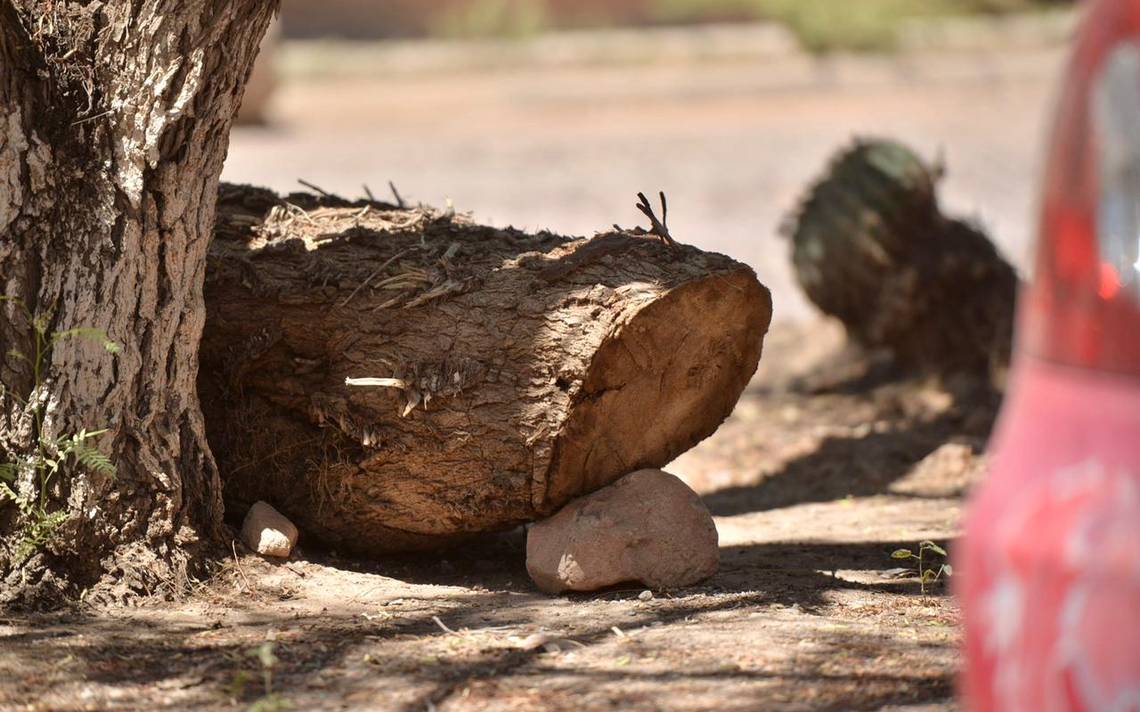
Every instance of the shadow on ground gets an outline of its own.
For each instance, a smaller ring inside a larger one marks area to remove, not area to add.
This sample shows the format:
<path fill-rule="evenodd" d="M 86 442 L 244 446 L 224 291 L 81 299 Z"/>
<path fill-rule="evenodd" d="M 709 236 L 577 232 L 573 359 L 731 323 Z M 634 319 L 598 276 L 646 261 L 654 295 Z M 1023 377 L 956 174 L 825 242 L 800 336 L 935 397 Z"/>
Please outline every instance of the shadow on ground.
<path fill-rule="evenodd" d="M 922 704 L 924 710 L 953 710 L 953 679 L 957 665 L 957 613 L 941 583 L 924 595 L 915 580 L 886 577 L 891 551 L 930 537 L 946 544 L 956 534 L 955 511 L 992 422 L 997 398 L 940 383 L 855 374 L 823 381 L 809 367 L 796 375 L 762 373 L 718 435 L 675 465 L 717 514 L 722 544 L 720 573 L 700 587 L 649 595 L 636 585 L 585 595 L 550 597 L 535 592 L 525 572 L 525 531 L 515 530 L 434 554 L 362 562 L 309 546 L 298 559 L 277 565 L 249 555 L 221 564 L 219 574 L 183 602 L 153 604 L 138 608 L 0 619 L 0 709 L 269 709 L 284 700 L 294 709 L 489 710 L 726 710 L 875 709 Z M 776 362 L 795 362 L 788 345 L 805 342 L 775 335 Z"/>
<path fill-rule="evenodd" d="M 717 699 L 717 709 L 758 709 L 784 701 L 793 707 L 875 709 L 885 704 L 941 700 L 950 695 L 950 672 L 926 673 L 905 664 L 917 644 L 898 642 L 857 624 L 818 628 L 807 590 L 820 590 L 819 580 L 794 584 L 804 596 L 769 592 L 692 592 L 646 602 L 612 593 L 607 612 L 595 612 L 569 630 L 535 633 L 534 607 L 549 603 L 545 596 L 499 592 L 444 597 L 427 606 L 371 618 L 347 605 L 298 616 L 283 616 L 254 601 L 233 611 L 249 615 L 239 624 L 217 619 L 157 621 L 146 612 L 130 617 L 48 616 L 20 622 L 28 629 L 0 636 L 5 682 L 0 702 L 39 699 L 50 709 L 69 709 L 66 691 L 97 690 L 87 696 L 99 709 L 119 702 L 128 708 L 142 694 L 149 708 L 178 709 L 252 705 L 264 696 L 263 671 L 253 652 L 269 638 L 277 661 L 271 671 L 271 688 L 296 708 L 325 708 L 335 702 L 355 709 L 446 710 L 448 703 L 479 709 L 477 700 L 515 703 L 526 709 L 657 709 L 666 690 L 691 700 L 679 709 L 700 709 Z M 739 656 L 676 651 L 673 637 L 687 630 L 722 627 L 741 614 L 757 621 L 772 641 L 787 645 L 790 634 L 799 649 L 794 656 L 770 661 L 738 661 Z M 858 665 L 836 665 L 837 659 Z"/>

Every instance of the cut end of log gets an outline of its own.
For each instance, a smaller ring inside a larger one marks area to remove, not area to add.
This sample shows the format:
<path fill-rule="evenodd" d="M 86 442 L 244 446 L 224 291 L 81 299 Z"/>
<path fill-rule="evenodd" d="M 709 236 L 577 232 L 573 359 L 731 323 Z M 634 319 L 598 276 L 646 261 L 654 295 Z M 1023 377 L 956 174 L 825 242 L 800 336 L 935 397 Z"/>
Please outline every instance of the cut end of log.
<path fill-rule="evenodd" d="M 709 436 L 727 418 L 757 367 L 772 311 L 770 294 L 746 267 L 709 279 L 687 282 L 641 308 L 627 321 L 618 325 L 597 351 L 571 409 L 571 414 L 558 436 L 543 498 L 534 504 L 541 513 L 550 513 L 573 498 L 598 489 L 633 470 L 661 467 Z"/>

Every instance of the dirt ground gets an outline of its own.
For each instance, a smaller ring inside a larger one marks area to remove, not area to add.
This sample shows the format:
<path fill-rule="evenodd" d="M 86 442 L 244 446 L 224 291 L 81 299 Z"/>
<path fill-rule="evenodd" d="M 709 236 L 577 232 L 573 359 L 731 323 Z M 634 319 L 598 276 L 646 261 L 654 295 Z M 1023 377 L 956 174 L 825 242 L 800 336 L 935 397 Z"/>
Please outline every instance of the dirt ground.
<path fill-rule="evenodd" d="M 958 639 L 957 611 L 942 583 L 923 595 L 914 576 L 900 578 L 890 552 L 928 538 L 945 545 L 956 535 L 963 494 L 981 472 L 980 452 L 992 423 L 997 397 L 973 380 L 896 380 L 882 363 L 846 349 L 835 325 L 819 323 L 773 327 L 759 372 L 724 427 L 669 467 L 697 489 L 716 518 L 721 544 L 721 572 L 700 587 L 650 594 L 635 586 L 591 595 L 545 596 L 532 587 L 524 569 L 524 531 L 498 535 L 440 555 L 356 562 L 307 544 L 289 563 L 274 564 L 240 551 L 183 603 L 149 603 L 129 610 L 78 610 L 50 615 L 0 618 L 0 710 L 207 709 L 488 710 L 774 710 L 865 709 L 952 710 Z"/>

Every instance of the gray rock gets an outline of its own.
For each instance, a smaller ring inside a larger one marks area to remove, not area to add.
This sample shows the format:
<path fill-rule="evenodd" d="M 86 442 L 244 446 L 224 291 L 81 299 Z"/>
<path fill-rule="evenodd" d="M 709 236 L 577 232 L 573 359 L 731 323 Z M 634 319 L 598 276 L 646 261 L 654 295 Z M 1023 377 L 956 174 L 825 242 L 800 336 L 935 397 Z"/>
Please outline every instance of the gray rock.
<path fill-rule="evenodd" d="M 551 593 L 595 590 L 619 583 L 636 581 L 654 589 L 667 589 L 692 585 L 714 574 L 719 564 L 718 536 L 712 517 L 694 492 L 678 478 L 664 471 L 647 469 L 635 472 L 600 490 L 573 501 L 553 516 L 532 526 L 527 538 L 527 569 L 533 581 L 542 590 Z"/>
<path fill-rule="evenodd" d="M 298 530 L 291 521 L 264 501 L 258 501 L 251 507 L 244 520 L 241 535 L 243 543 L 248 547 L 259 554 L 272 557 L 287 558 L 298 540 Z"/>

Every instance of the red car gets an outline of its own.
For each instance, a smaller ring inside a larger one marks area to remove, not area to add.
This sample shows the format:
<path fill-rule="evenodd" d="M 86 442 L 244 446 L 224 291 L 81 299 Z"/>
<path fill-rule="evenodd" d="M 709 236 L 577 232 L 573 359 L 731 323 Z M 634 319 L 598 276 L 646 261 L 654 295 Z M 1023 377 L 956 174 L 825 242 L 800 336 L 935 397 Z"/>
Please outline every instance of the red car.
<path fill-rule="evenodd" d="M 1009 394 L 992 443 L 992 474 L 974 497 L 967 516 L 965 535 L 956 552 L 956 586 L 965 619 L 965 665 L 962 690 L 968 709 L 1049 712 L 1055 710 L 1140 711 L 1140 0 L 1099 0 L 1088 4 L 1061 100 L 1043 189 L 1038 256 L 1034 278 L 1021 299 L 1015 361 Z"/>

